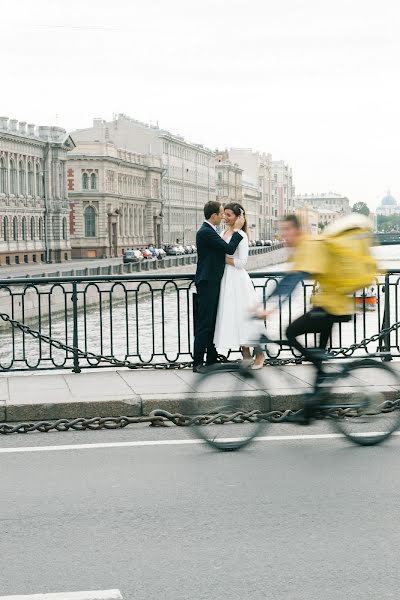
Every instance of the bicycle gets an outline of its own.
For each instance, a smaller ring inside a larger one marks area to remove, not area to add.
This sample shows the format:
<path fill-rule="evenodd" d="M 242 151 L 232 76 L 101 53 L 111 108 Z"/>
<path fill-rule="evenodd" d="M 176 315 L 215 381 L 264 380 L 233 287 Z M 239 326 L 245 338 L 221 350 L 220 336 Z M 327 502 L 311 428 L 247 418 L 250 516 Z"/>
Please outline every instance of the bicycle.
<path fill-rule="evenodd" d="M 243 448 L 260 435 L 270 422 L 287 421 L 307 424 L 316 419 L 329 418 L 335 428 L 352 442 L 364 446 L 381 443 L 400 427 L 400 375 L 387 363 L 380 360 L 388 357 L 389 353 L 385 352 L 373 354 L 347 362 L 330 360 L 326 353 L 314 349 L 311 363 L 314 367 L 315 382 L 306 392 L 299 395 L 297 411 L 290 410 L 280 411 L 285 403 L 285 395 L 280 394 L 279 400 L 274 397 L 274 369 L 270 366 L 258 371 L 252 370 L 246 361 L 220 363 L 208 368 L 197 380 L 194 405 L 198 411 L 199 407 L 212 409 L 207 413 L 195 416 L 191 428 L 197 436 L 217 450 L 232 451 Z M 260 347 L 273 343 L 291 347 L 287 340 L 272 340 L 263 335 L 259 342 Z M 212 408 L 218 398 L 222 404 L 219 408 Z M 290 373 L 283 371 L 284 377 L 292 377 Z M 276 401 L 282 404 L 275 408 Z"/>

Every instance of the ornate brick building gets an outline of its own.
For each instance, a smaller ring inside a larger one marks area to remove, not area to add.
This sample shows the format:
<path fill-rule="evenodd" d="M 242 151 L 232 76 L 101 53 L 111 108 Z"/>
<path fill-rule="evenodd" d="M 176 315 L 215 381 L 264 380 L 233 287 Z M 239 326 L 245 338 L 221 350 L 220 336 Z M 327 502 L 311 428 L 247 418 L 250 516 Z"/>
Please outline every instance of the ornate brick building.
<path fill-rule="evenodd" d="M 64 261 L 70 259 L 71 255 L 68 218 L 69 214 L 66 180 L 66 163 L 68 151 L 74 147 L 74 143 L 65 130 L 59 127 L 39 126 L 1 117 L 0 122 L 0 264 L 19 264 L 23 263 Z"/>
<path fill-rule="evenodd" d="M 144 155 L 117 148 L 112 142 L 98 142 L 82 142 L 68 155 L 67 181 L 70 204 L 70 223 L 72 255 L 77 258 L 96 258 L 118 256 L 127 248 L 141 248 L 151 244 L 161 246 L 161 177 L 162 171 L 160 158 Z"/>

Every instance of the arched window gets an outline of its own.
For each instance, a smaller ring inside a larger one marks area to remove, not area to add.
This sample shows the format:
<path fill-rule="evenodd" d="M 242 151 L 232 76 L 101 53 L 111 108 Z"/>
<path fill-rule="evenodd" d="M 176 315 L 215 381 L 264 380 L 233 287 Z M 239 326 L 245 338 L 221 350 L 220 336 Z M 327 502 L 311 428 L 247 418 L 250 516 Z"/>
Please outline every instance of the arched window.
<path fill-rule="evenodd" d="M 14 195 L 18 194 L 17 193 L 17 173 L 16 164 L 15 162 L 12 158 L 10 161 L 10 193 Z"/>
<path fill-rule="evenodd" d="M 88 177 L 87 173 L 83 173 L 82 178 L 82 189 L 84 190 L 88 190 Z"/>
<path fill-rule="evenodd" d="M 26 177 L 25 166 L 21 160 L 19 163 L 19 194 L 24 195 L 25 195 L 26 191 Z"/>
<path fill-rule="evenodd" d="M 8 217 L 4 217 L 3 220 L 3 237 L 4 241 L 8 241 L 9 239 L 9 232 L 8 221 Z"/>
<path fill-rule="evenodd" d="M 85 237 L 96 237 L 96 213 L 94 207 L 88 206 L 85 210 L 84 214 L 85 228 Z"/>
<path fill-rule="evenodd" d="M 90 189 L 92 190 L 96 190 L 96 174 L 94 173 L 93 172 L 90 176 Z"/>
<path fill-rule="evenodd" d="M 1 157 L 0 160 L 0 193 L 2 193 L 6 194 L 7 192 L 7 171 L 5 161 L 5 159 Z"/>
<path fill-rule="evenodd" d="M 33 196 L 34 194 L 34 178 L 33 167 L 31 162 L 28 162 L 28 195 Z"/>
<path fill-rule="evenodd" d="M 18 240 L 18 220 L 16 216 L 14 216 L 13 219 L 13 240 L 16 241 Z"/>
<path fill-rule="evenodd" d="M 67 240 L 67 220 L 64 216 L 62 224 L 62 236 L 63 240 Z"/>
<path fill-rule="evenodd" d="M 42 240 L 43 238 L 43 219 L 41 216 L 38 221 L 38 228 L 39 236 L 39 240 Z"/>
<path fill-rule="evenodd" d="M 34 240 L 36 236 L 35 218 L 33 217 L 31 217 L 30 224 L 30 236 L 31 240 Z"/>
<path fill-rule="evenodd" d="M 27 238 L 27 225 L 26 218 L 25 215 L 22 219 L 22 240 L 26 240 Z"/>

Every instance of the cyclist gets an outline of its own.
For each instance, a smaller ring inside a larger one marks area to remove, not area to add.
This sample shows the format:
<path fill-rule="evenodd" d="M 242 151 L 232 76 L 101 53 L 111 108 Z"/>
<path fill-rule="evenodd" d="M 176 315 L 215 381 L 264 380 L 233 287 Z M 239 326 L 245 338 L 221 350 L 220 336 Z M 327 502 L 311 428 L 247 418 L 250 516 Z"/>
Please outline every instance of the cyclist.
<path fill-rule="evenodd" d="M 293 321 L 286 330 L 287 339 L 291 346 L 296 349 L 308 360 L 314 364 L 317 370 L 316 377 L 316 384 L 320 382 L 323 375 L 321 368 L 325 352 L 332 330 L 334 323 L 347 322 L 351 320 L 351 316 L 354 311 L 354 303 L 349 293 L 339 289 L 340 286 L 329 285 L 320 286 L 318 293 L 314 293 L 311 300 L 313 307 L 310 311 Z M 295 214 L 285 216 L 281 224 L 282 237 L 292 250 L 291 263 L 291 270 L 280 282 L 267 301 L 268 310 L 257 310 L 257 317 L 265 319 L 270 316 L 279 305 L 279 301 L 285 301 L 301 281 L 308 278 L 314 278 L 318 282 L 319 276 L 325 275 L 331 271 L 334 266 L 329 264 L 329 257 L 325 251 L 320 239 L 304 235 L 300 222 Z M 298 341 L 298 337 L 307 333 L 320 334 L 319 349 L 305 347 Z M 303 416 L 293 416 L 291 420 L 307 424 L 312 413 L 314 405 L 317 401 L 313 399 L 305 402 Z M 346 227 L 350 230 L 355 227 L 350 218 Z"/>
<path fill-rule="evenodd" d="M 258 311 L 257 316 L 267 318 L 278 306 L 280 297 L 281 302 L 286 300 L 301 281 L 308 278 L 315 278 L 318 282 L 318 276 L 328 269 L 327 258 L 321 246 L 321 241 L 317 238 L 304 235 L 299 219 L 295 214 L 285 216 L 281 224 L 282 237 L 292 251 L 290 272 L 282 279 L 269 298 L 266 311 Z M 293 321 L 288 327 L 286 333 L 289 343 L 307 359 L 315 363 L 322 363 L 322 354 L 317 360 L 315 350 L 304 347 L 297 338 L 302 335 L 309 333 L 320 334 L 319 351 L 325 351 L 334 323 L 350 321 L 354 309 L 351 297 L 334 289 L 322 289 L 312 296 L 313 309 Z"/>

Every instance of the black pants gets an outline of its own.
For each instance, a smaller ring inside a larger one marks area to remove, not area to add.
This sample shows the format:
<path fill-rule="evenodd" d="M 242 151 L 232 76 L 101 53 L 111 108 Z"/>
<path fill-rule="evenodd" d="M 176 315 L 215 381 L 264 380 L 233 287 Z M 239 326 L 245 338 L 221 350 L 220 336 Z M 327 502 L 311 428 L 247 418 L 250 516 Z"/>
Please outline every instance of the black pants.
<path fill-rule="evenodd" d="M 218 304 L 220 292 L 220 282 L 213 282 L 203 281 L 196 285 L 197 293 L 197 305 L 195 319 L 194 361 L 195 365 L 203 364 L 204 358 L 204 354 L 207 353 L 206 363 L 211 364 L 215 362 L 218 356 L 213 341 Z"/>
<path fill-rule="evenodd" d="M 309 350 L 300 344 L 296 338 L 301 335 L 309 333 L 320 334 L 319 347 L 322 351 L 326 348 L 334 323 L 341 322 L 348 322 L 352 317 L 347 315 L 339 316 L 333 315 L 320 308 L 315 308 L 292 322 L 288 327 L 286 332 L 287 338 L 291 345 L 300 352 L 307 359 L 315 363 L 315 360 Z"/>

